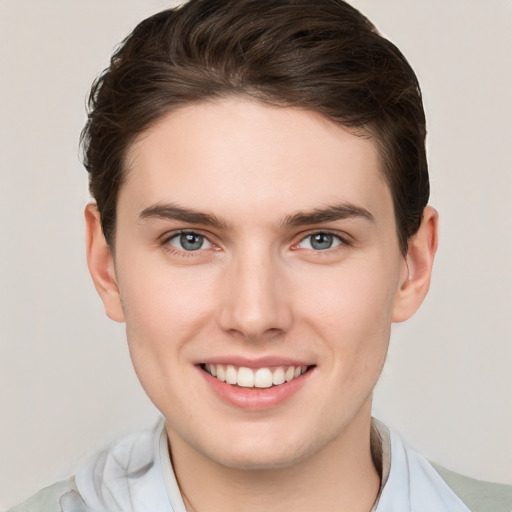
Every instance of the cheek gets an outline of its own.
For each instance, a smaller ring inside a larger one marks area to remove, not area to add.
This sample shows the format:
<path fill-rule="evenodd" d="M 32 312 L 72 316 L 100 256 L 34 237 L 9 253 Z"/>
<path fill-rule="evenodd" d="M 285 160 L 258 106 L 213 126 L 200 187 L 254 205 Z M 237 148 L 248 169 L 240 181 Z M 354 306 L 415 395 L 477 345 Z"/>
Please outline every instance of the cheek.
<path fill-rule="evenodd" d="M 398 267 L 387 264 L 382 260 L 374 264 L 370 263 L 336 268 L 323 269 L 319 272 L 303 274 L 301 278 L 301 290 L 297 290 L 297 298 L 301 308 L 307 317 L 309 311 L 311 317 L 322 318 L 322 322 L 326 327 L 339 328 L 341 332 L 348 330 L 353 331 L 371 329 L 383 323 L 390 323 L 397 287 L 399 272 Z"/>
<path fill-rule="evenodd" d="M 119 270 L 119 278 L 121 299 L 124 310 L 129 347 L 136 370 L 141 366 L 152 365 L 162 373 L 167 371 L 166 361 L 179 359 L 188 341 L 194 338 L 199 331 L 203 329 L 208 321 L 213 306 L 212 295 L 213 285 L 201 271 L 192 272 L 184 269 L 172 269 L 164 263 L 148 260 L 139 266 L 136 259 L 130 262 L 130 268 L 140 268 L 139 272 Z"/>
<path fill-rule="evenodd" d="M 379 257 L 373 265 L 371 259 L 369 263 L 349 266 L 318 273 L 302 283 L 304 288 L 298 294 L 302 318 L 315 333 L 315 338 L 325 340 L 331 354 L 332 364 L 345 367 L 344 374 L 357 378 L 362 375 L 378 374 L 385 358 L 389 340 L 394 301 L 399 275 L 398 266 Z M 310 291 L 307 295 L 305 289 Z"/>
<path fill-rule="evenodd" d="M 187 349 L 200 332 L 206 330 L 211 314 L 211 287 L 202 276 L 170 271 L 169 267 L 155 265 L 153 269 L 148 268 L 147 263 L 143 273 L 130 272 L 119 277 L 121 298 L 125 315 L 127 337 L 130 354 L 135 371 L 144 389 L 159 410 L 163 411 L 180 399 L 179 389 L 181 383 L 187 380 L 190 365 L 184 364 L 187 360 Z"/>
<path fill-rule="evenodd" d="M 188 268 L 174 268 L 167 264 L 164 257 L 145 258 L 143 255 L 129 262 L 125 269 L 120 269 L 119 275 L 120 291 L 124 312 L 127 317 L 127 323 L 138 330 L 163 328 L 178 331 L 188 324 L 196 322 L 208 304 L 207 298 L 210 294 L 211 284 L 206 273 L 199 270 L 192 271 Z"/>

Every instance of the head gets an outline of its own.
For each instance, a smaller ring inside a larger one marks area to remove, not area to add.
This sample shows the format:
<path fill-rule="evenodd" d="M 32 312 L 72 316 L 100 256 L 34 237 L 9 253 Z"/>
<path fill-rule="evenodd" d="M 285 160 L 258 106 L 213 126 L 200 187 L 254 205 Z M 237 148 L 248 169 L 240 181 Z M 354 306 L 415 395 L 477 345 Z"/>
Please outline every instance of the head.
<path fill-rule="evenodd" d="M 178 9 L 162 12 L 142 22 L 115 53 L 110 66 L 92 87 L 89 119 L 83 137 L 91 190 L 98 206 L 87 207 L 89 268 L 110 318 L 126 322 L 131 358 L 146 392 L 166 417 L 174 455 L 185 453 L 185 460 L 207 460 L 238 468 L 286 467 L 328 451 L 327 446 L 345 446 L 358 462 L 369 454 L 371 395 L 385 359 L 392 321 L 402 321 L 414 313 L 427 291 L 436 243 L 436 214 L 427 208 L 428 180 L 424 146 L 425 126 L 420 93 L 414 73 L 398 50 L 379 35 L 367 19 L 341 0 L 192 0 Z"/>
<path fill-rule="evenodd" d="M 373 25 L 358 11 L 341 0 L 286 0 L 262 2 L 258 0 L 206 0 L 190 2 L 176 9 L 165 11 L 141 22 L 113 55 L 110 66 L 93 85 L 89 102 L 89 119 L 82 135 L 85 165 L 90 174 L 90 190 L 97 203 L 105 236 L 110 246 L 114 248 L 117 197 L 126 176 L 126 154 L 136 138 L 168 113 L 193 103 L 231 97 L 245 97 L 270 105 L 299 108 L 317 113 L 363 137 L 369 137 L 378 145 L 383 174 L 392 194 L 400 249 L 405 255 L 408 240 L 418 229 L 429 195 L 429 183 L 425 149 L 425 120 L 419 84 L 411 67 L 397 48 L 379 34 Z"/>

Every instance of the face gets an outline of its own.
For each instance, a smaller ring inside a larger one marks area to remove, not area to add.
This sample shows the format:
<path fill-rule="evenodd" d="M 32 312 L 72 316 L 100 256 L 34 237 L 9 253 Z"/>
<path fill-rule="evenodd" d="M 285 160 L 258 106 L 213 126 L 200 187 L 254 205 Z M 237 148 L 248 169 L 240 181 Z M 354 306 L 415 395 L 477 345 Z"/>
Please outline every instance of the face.
<path fill-rule="evenodd" d="M 118 200 L 115 252 L 115 283 L 120 299 L 104 299 L 110 317 L 125 320 L 131 356 L 142 386 L 166 419 L 169 435 L 207 459 L 232 467 L 255 468 L 286 466 L 314 455 L 355 430 L 367 431 L 370 420 L 371 394 L 385 359 L 392 322 L 408 275 L 407 264 L 398 247 L 391 194 L 382 176 L 376 144 L 369 138 L 359 137 L 312 113 L 290 108 L 275 108 L 248 101 L 234 99 L 188 106 L 167 116 L 138 139 L 129 151 L 127 176 Z"/>

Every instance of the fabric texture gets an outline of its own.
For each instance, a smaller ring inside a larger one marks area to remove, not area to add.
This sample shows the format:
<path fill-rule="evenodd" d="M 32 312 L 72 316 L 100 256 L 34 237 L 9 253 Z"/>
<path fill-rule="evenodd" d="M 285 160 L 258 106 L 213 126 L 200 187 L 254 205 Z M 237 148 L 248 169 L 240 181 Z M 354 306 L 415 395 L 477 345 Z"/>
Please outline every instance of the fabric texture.
<path fill-rule="evenodd" d="M 90 459 L 88 463 L 78 471 L 75 477 L 44 489 L 25 502 L 13 508 L 8 512 L 186 512 L 171 463 L 164 421 L 160 420 L 154 428 L 123 437 Z M 431 464 L 419 453 L 407 447 L 398 435 L 379 422 L 374 420 L 382 442 L 383 473 L 380 493 L 371 512 L 512 512 L 512 486 L 487 483 L 465 477 Z"/>
<path fill-rule="evenodd" d="M 80 499 L 73 477 L 70 479 L 56 483 L 39 491 L 38 493 L 22 503 L 9 510 L 8 512 L 62 512 L 61 500 L 65 503 L 69 500 L 69 496 L 75 496 Z M 75 509 L 67 507 L 70 512 Z M 77 512 L 80 510 L 76 508 Z"/>
<path fill-rule="evenodd" d="M 512 512 L 512 486 L 481 481 L 453 472 L 438 465 L 434 464 L 432 465 L 447 484 L 461 499 L 465 503 L 469 505 L 471 512 Z"/>

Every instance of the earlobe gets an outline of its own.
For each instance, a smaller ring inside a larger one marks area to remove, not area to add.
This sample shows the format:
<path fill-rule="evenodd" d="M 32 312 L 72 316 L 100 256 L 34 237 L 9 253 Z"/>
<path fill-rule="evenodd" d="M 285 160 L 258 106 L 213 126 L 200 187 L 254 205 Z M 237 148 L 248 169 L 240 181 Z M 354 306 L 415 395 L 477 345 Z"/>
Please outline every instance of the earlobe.
<path fill-rule="evenodd" d="M 114 260 L 112 254 L 103 234 L 100 216 L 97 207 L 94 203 L 89 203 L 85 209 L 86 231 L 86 252 L 88 268 L 94 283 L 95 287 L 104 303 L 105 311 L 108 317 L 117 322 L 123 322 L 124 318 L 115 271 Z"/>
<path fill-rule="evenodd" d="M 412 236 L 409 241 L 405 264 L 404 278 L 402 280 L 401 286 L 397 293 L 393 313 L 393 322 L 402 322 L 411 317 L 421 305 L 429 289 L 433 263 L 438 243 L 438 214 L 434 208 L 427 206 L 424 211 L 420 227 L 416 234 Z"/>

